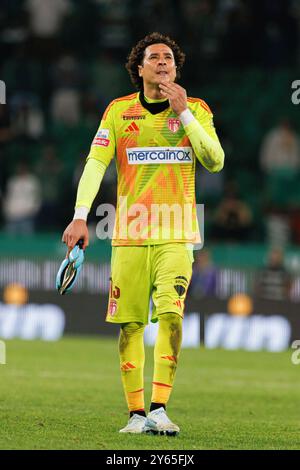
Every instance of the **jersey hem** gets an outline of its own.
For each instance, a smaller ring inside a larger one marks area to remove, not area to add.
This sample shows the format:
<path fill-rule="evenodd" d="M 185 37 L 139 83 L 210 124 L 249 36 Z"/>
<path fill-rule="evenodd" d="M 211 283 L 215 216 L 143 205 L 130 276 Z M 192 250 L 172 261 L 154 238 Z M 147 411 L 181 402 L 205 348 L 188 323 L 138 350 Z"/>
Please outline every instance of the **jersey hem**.
<path fill-rule="evenodd" d="M 124 323 L 135 322 L 142 323 L 144 325 L 148 325 L 149 322 L 142 322 L 140 318 L 132 318 L 128 317 L 130 318 L 126 318 L 126 320 L 123 319 L 122 321 L 118 320 L 110 319 L 106 318 L 105 321 L 109 323 L 121 324 Z"/>
<path fill-rule="evenodd" d="M 186 240 L 180 239 L 182 240 L 172 240 L 174 239 L 168 240 L 160 240 L 162 241 L 155 240 L 151 240 L 151 239 L 142 243 L 132 242 L 128 242 L 116 240 L 112 240 L 111 246 L 142 246 L 155 245 L 159 245 L 173 243 L 184 243 L 184 244 L 188 243 L 194 245 L 201 243 L 201 240 L 197 241 Z"/>

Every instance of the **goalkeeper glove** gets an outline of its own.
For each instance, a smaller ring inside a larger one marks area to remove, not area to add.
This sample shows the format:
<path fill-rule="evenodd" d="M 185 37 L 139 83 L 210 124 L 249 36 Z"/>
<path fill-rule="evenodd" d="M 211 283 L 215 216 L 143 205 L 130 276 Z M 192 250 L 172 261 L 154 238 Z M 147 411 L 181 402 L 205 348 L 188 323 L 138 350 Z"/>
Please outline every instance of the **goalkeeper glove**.
<path fill-rule="evenodd" d="M 82 248 L 83 244 L 83 240 L 81 238 L 78 242 L 68 255 L 68 258 L 64 259 L 58 271 L 56 278 L 56 288 L 62 296 L 73 288 L 75 283 L 82 268 L 83 263 L 84 259 L 84 252 Z"/>

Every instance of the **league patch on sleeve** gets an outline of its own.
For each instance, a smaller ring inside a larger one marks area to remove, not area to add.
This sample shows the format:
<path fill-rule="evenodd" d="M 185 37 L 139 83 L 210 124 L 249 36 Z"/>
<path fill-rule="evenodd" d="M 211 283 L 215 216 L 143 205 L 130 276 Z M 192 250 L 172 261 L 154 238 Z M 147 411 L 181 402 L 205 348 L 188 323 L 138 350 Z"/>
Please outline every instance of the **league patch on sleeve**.
<path fill-rule="evenodd" d="M 109 145 L 110 141 L 108 138 L 109 136 L 109 129 L 99 129 L 92 143 L 92 145 L 94 145 L 106 147 Z"/>

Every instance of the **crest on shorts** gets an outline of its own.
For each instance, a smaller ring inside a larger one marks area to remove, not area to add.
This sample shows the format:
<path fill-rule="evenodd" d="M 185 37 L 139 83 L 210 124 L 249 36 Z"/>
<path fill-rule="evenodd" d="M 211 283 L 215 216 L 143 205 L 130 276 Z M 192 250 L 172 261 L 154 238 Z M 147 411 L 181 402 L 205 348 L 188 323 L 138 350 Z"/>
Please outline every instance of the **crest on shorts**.
<path fill-rule="evenodd" d="M 175 118 L 171 118 L 169 119 L 168 120 L 168 127 L 171 132 L 175 133 L 179 130 L 180 126 L 180 119 Z"/>
<path fill-rule="evenodd" d="M 117 308 L 117 304 L 116 300 L 112 299 L 111 299 L 109 303 L 109 309 L 108 307 L 109 314 L 110 316 L 114 316 L 116 312 Z"/>
<path fill-rule="evenodd" d="M 180 297 L 182 297 L 185 293 L 189 284 L 187 279 L 183 276 L 177 276 L 175 279 L 175 283 L 174 288 Z"/>

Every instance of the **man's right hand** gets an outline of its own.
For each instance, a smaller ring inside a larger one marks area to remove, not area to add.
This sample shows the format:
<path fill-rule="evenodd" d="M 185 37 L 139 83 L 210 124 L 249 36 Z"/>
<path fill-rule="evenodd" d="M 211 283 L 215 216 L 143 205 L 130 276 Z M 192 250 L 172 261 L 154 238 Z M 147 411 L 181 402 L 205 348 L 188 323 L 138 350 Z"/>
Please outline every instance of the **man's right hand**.
<path fill-rule="evenodd" d="M 64 232 L 62 237 L 62 241 L 67 245 L 68 249 L 67 257 L 69 253 L 80 239 L 83 239 L 83 250 L 87 247 L 89 243 L 89 235 L 86 221 L 82 219 L 74 219 L 67 227 Z"/>

